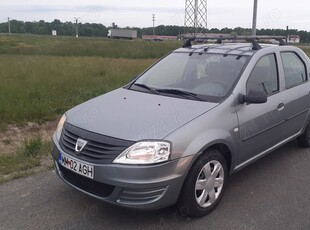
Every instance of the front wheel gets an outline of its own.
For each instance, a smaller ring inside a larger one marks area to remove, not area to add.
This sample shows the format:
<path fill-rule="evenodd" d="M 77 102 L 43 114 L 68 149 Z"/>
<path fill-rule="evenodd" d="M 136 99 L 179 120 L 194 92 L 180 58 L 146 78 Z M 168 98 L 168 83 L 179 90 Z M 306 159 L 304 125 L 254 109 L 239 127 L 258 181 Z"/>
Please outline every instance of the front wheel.
<path fill-rule="evenodd" d="M 227 176 L 227 166 L 226 161 L 223 155 L 217 150 L 213 149 L 209 149 L 195 162 L 183 186 L 183 189 L 180 197 L 179 204 L 179 210 L 182 215 L 199 217 L 207 214 L 213 210 L 217 206 L 219 202 L 222 197 L 224 189 L 226 184 Z"/>

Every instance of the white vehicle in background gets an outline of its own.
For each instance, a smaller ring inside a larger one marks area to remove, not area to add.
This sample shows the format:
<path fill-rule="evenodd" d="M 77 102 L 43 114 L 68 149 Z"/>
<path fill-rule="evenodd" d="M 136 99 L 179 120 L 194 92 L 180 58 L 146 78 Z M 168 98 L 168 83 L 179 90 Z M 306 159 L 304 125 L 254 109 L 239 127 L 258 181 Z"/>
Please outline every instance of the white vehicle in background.
<path fill-rule="evenodd" d="M 110 29 L 108 32 L 108 37 L 112 39 L 136 39 L 137 37 L 137 32 L 136 30 L 124 29 Z"/>

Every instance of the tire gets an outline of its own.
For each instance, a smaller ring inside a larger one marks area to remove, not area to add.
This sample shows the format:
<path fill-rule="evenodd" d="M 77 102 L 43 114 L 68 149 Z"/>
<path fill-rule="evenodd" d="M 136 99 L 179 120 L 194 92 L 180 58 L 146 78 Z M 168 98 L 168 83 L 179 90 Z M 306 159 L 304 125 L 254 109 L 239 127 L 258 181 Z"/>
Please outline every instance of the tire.
<path fill-rule="evenodd" d="M 303 134 L 297 138 L 298 144 L 302 147 L 306 147 L 306 148 L 310 147 L 310 122 L 309 122 Z"/>
<path fill-rule="evenodd" d="M 179 199 L 178 206 L 179 211 L 182 216 L 199 217 L 204 216 L 211 212 L 217 206 L 221 199 L 225 188 L 228 174 L 227 173 L 227 164 L 225 159 L 223 155 L 218 150 L 214 149 L 209 149 L 201 156 L 197 160 L 192 167 L 186 179 Z"/>

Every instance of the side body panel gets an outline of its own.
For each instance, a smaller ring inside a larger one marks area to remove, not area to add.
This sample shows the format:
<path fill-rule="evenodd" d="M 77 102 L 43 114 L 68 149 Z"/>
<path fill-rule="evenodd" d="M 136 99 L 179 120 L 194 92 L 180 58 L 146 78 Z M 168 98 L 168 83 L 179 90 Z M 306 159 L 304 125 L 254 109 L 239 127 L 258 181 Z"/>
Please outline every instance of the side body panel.
<path fill-rule="evenodd" d="M 276 54 L 279 78 L 279 92 L 268 97 L 267 103 L 259 105 L 251 104 L 237 104 L 236 106 L 240 124 L 239 143 L 239 158 L 235 169 L 238 170 L 277 148 L 301 134 L 308 120 L 310 103 L 309 92 L 310 87 L 308 82 L 294 88 L 287 90 L 285 85 L 284 72 L 280 52 L 295 50 L 298 53 L 298 49 L 291 47 L 281 47 L 279 48 L 266 48 L 253 55 L 252 59 L 240 80 L 234 91 L 236 95 L 246 94 L 246 83 L 256 63 L 262 56 L 273 53 Z M 302 54 L 300 55 L 309 68 L 309 60 Z"/>

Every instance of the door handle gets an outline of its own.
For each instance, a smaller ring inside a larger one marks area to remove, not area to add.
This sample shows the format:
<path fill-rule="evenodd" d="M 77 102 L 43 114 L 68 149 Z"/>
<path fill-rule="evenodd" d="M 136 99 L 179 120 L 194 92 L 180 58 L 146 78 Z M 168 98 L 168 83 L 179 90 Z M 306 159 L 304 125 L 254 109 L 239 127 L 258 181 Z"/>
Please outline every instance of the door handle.
<path fill-rule="evenodd" d="M 280 103 L 277 108 L 280 112 L 281 111 L 285 108 L 285 104 L 284 103 Z"/>

